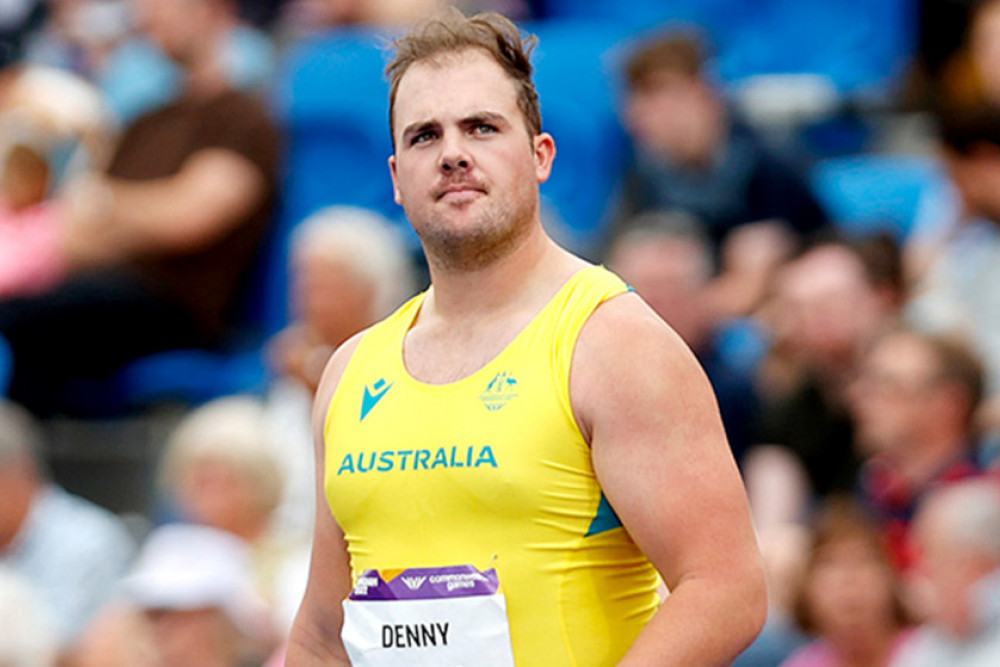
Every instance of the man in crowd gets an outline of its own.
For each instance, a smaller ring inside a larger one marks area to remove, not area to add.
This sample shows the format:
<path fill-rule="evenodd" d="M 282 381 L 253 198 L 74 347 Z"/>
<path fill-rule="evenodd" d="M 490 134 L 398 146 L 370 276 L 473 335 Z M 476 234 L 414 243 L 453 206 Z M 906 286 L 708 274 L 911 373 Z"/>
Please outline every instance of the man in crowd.
<path fill-rule="evenodd" d="M 41 435 L 31 416 L 20 407 L 5 401 L 0 402 L 0 565 L 12 570 L 33 587 L 58 631 L 60 643 L 65 648 L 75 640 L 92 616 L 113 593 L 115 584 L 126 573 L 134 553 L 133 542 L 123 523 L 110 513 L 81 498 L 68 494 L 46 478 L 41 462 Z"/>
<path fill-rule="evenodd" d="M 920 569 L 925 578 L 927 623 L 916 632 L 899 659 L 893 662 L 893 667 L 927 667 L 943 665 L 960 665 L 964 667 L 987 667 L 995 664 L 1000 653 L 1000 484 L 994 478 L 963 481 L 939 490 L 930 495 L 916 516 L 916 531 L 922 554 Z"/>
<path fill-rule="evenodd" d="M 151 0 L 145 3 L 144 26 L 150 38 L 184 70 L 185 91 L 175 102 L 136 121 L 124 133 L 105 175 L 92 177 L 74 187 L 68 200 L 66 252 L 76 272 L 65 283 L 42 295 L 0 302 L 0 333 L 12 350 L 14 370 L 9 395 L 34 411 L 44 413 L 60 409 L 60 396 L 69 378 L 105 375 L 129 360 L 160 350 L 218 344 L 233 324 L 242 291 L 267 228 L 274 196 L 278 154 L 278 134 L 259 101 L 231 89 L 218 55 L 235 7 L 227 0 Z"/>
<path fill-rule="evenodd" d="M 684 210 L 702 220 L 716 247 L 733 228 L 753 223 L 780 222 L 800 234 L 812 233 L 825 225 L 827 217 L 803 179 L 789 164 L 764 146 L 745 124 L 738 123 L 706 71 L 706 46 L 696 33 L 672 31 L 643 42 L 626 62 L 627 93 L 625 103 L 625 122 L 633 141 L 635 157 L 627 178 L 622 213 L 623 222 L 640 211 L 674 208 Z"/>
<path fill-rule="evenodd" d="M 897 329 L 878 337 L 863 359 L 851 404 L 860 452 L 867 459 L 861 471 L 860 484 L 864 499 L 883 526 L 895 565 L 901 571 L 908 571 L 915 559 L 909 525 L 923 497 L 934 489 L 977 474 L 979 469 L 973 419 L 983 394 L 984 374 L 978 358 L 965 344 L 945 337 L 924 334 L 914 330 Z"/>

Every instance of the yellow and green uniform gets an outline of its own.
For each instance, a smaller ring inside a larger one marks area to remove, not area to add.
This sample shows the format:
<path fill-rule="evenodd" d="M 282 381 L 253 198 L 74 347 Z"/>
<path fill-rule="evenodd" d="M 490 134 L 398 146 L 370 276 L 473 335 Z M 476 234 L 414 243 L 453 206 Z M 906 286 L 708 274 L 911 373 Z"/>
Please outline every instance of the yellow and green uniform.
<path fill-rule="evenodd" d="M 514 655 L 518 666 L 611 666 L 623 655 L 657 608 L 657 573 L 621 525 L 601 491 L 592 466 L 590 450 L 579 429 L 570 405 L 569 374 L 575 343 L 586 320 L 602 302 L 626 291 L 628 286 L 611 273 L 597 266 L 580 270 L 502 352 L 480 370 L 454 383 L 427 385 L 410 376 L 403 363 L 403 342 L 426 296 L 420 294 L 364 335 L 346 368 L 330 406 L 325 427 L 327 496 L 334 516 L 345 533 L 355 576 L 367 569 L 434 567 L 462 564 L 496 568 L 507 601 Z"/>

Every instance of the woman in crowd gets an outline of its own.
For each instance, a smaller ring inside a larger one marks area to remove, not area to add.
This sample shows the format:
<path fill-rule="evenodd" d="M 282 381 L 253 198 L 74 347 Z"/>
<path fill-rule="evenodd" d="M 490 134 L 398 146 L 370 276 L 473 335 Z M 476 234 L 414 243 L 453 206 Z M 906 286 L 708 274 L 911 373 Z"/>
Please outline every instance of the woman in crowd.
<path fill-rule="evenodd" d="M 819 517 L 795 605 L 795 614 L 802 629 L 816 638 L 796 653 L 783 663 L 783 667 L 885 667 L 908 639 L 908 621 L 895 575 L 876 531 L 862 511 L 849 501 L 836 496 L 830 500 Z"/>

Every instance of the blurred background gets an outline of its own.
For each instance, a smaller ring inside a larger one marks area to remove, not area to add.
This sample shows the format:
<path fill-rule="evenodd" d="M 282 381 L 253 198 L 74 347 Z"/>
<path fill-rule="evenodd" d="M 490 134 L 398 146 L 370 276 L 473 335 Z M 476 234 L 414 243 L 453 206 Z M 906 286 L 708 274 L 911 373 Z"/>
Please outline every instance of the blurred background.
<path fill-rule="evenodd" d="M 503 13 L 538 40 L 532 55 L 544 122 L 559 148 L 552 178 L 542 186 L 542 222 L 561 244 L 620 273 L 693 348 L 715 388 L 733 452 L 744 476 L 769 574 L 771 613 L 765 631 L 737 665 L 1000 665 L 1000 66 L 1000 0 L 27 0 L 0 0 L 0 602 L 0 665 L 277 665 L 304 585 L 315 502 L 309 408 L 324 365 L 335 347 L 427 286 L 427 269 L 417 240 L 391 194 L 386 48 L 406 27 L 444 7 Z"/>

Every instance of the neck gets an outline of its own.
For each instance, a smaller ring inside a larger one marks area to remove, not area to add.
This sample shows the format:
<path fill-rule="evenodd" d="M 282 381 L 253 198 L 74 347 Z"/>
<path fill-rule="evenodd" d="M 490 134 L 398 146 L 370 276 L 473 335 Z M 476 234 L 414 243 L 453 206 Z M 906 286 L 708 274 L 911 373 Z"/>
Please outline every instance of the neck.
<path fill-rule="evenodd" d="M 430 261 L 430 269 L 432 289 L 423 308 L 441 319 L 452 320 L 475 319 L 485 314 L 497 315 L 507 307 L 516 305 L 536 285 L 548 286 L 545 278 L 563 272 L 575 258 L 554 244 L 539 225 L 506 254 L 481 267 L 469 270 L 449 269 L 438 262 Z"/>

